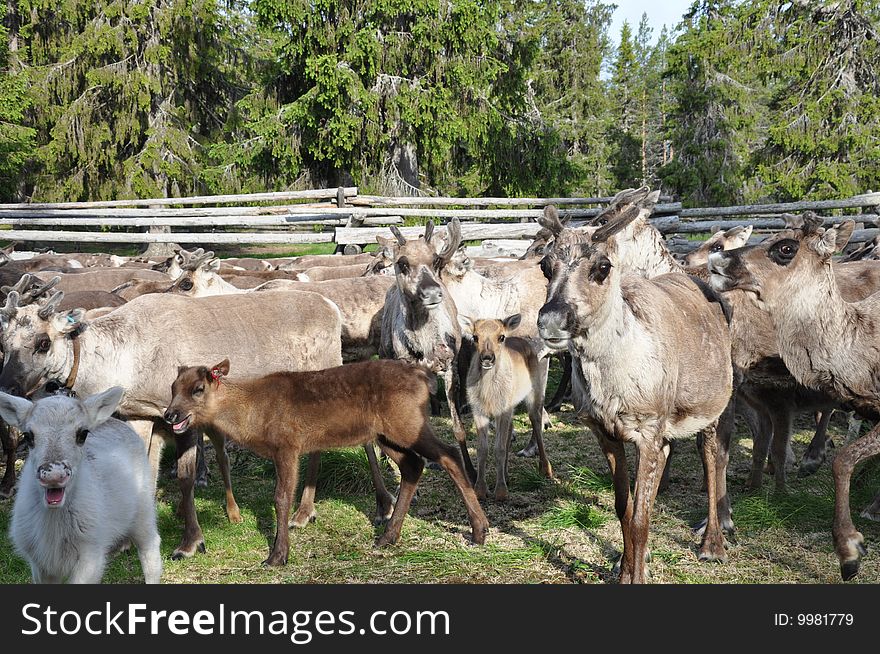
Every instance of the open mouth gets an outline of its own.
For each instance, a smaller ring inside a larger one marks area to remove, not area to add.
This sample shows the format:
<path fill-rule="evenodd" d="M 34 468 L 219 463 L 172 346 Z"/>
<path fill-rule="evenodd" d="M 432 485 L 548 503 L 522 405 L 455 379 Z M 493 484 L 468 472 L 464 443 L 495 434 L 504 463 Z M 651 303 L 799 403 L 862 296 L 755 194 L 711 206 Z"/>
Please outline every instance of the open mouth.
<path fill-rule="evenodd" d="M 436 301 L 438 302 L 427 303 L 429 302 L 423 302 L 423 305 L 425 309 L 430 310 L 437 308 L 442 302 L 440 301 Z"/>
<path fill-rule="evenodd" d="M 45 489 L 46 504 L 51 507 L 55 507 L 59 506 L 63 503 L 65 495 L 65 489 L 62 487 L 52 487 Z"/>
<path fill-rule="evenodd" d="M 555 337 L 553 338 L 543 337 L 543 341 L 549 349 L 556 350 L 562 350 L 567 349 L 569 340 L 569 338 L 565 337 Z"/>
<path fill-rule="evenodd" d="M 489 370 L 493 368 L 494 366 L 494 362 L 483 362 L 482 361 L 481 366 L 483 370 Z"/>
<path fill-rule="evenodd" d="M 185 417 L 185 418 L 178 422 L 172 424 L 172 431 L 177 434 L 183 433 L 188 429 L 192 420 L 192 415 L 190 414 Z"/>

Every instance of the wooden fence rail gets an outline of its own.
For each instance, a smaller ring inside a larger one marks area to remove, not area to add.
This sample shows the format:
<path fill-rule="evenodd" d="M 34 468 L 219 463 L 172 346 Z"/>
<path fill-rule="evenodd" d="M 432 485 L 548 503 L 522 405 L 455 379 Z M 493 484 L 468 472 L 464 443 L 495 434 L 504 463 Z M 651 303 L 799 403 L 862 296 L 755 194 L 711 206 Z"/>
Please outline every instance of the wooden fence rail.
<path fill-rule="evenodd" d="M 533 238 L 539 228 L 535 221 L 548 203 L 560 206 L 560 214 L 578 222 L 588 220 L 599 213 L 612 197 L 564 198 L 499 198 L 389 197 L 358 194 L 357 186 L 302 191 L 91 202 L 0 204 L 0 229 L 0 239 L 46 242 L 225 244 L 237 243 L 268 244 L 335 243 L 337 248 L 355 251 L 375 241 L 377 235 L 391 236 L 388 226 L 430 219 L 445 222 L 457 217 L 462 221 L 463 237 L 469 241 L 495 240 L 508 242 Z M 657 228 L 685 249 L 691 246 L 675 235 L 689 236 L 742 225 L 751 225 L 757 230 L 777 230 L 786 227 L 781 214 L 809 210 L 825 212 L 852 209 L 865 212 L 854 217 L 867 228 L 857 230 L 854 241 L 873 239 L 879 219 L 880 193 L 868 193 L 841 200 L 812 201 L 705 208 L 686 208 L 664 195 L 650 218 Z M 423 227 L 401 227 L 404 234 L 410 237 L 423 233 Z M 183 229 L 161 233 L 142 230 Z M 826 216 L 827 223 L 841 220 Z"/>

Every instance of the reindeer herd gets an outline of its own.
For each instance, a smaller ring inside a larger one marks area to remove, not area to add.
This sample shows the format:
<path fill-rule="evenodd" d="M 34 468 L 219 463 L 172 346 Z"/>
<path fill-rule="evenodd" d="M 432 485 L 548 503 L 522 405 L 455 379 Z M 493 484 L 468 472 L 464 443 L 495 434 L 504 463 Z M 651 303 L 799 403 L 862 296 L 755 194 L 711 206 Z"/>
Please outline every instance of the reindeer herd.
<path fill-rule="evenodd" d="M 353 256 L 315 255 L 283 260 L 219 259 L 200 249 L 155 262 L 102 255 L 39 255 L 29 260 L 0 260 L 3 305 L 0 309 L 0 413 L 6 465 L 0 495 L 16 494 L 9 534 L 17 552 L 30 563 L 34 582 L 99 582 L 109 554 L 130 542 L 137 547 L 147 583 L 162 576 L 154 496 L 163 442 L 175 442 L 183 534 L 172 558 L 187 558 L 206 548 L 194 503 L 199 448 L 205 434 L 212 440 L 224 485 L 229 522 L 241 522 L 224 444 L 231 440 L 274 462 L 276 534 L 266 565 L 286 565 L 289 551 L 288 527 L 303 527 L 313 520 L 321 451 L 363 445 L 376 489 L 376 524 L 388 523 L 376 546 L 395 544 L 427 460 L 447 472 L 464 502 L 474 545 L 484 544 L 490 527 L 480 502 L 509 499 L 507 467 L 516 407 L 526 404 L 532 439 L 518 454 L 537 457 L 540 474 L 552 479 L 552 441 L 545 448 L 545 396 L 550 356 L 563 357 L 576 412 L 596 436 L 611 473 L 624 546 L 619 571 L 621 583 L 646 582 L 650 520 L 657 492 L 666 484 L 677 439 L 697 434 L 708 501 L 698 559 L 723 562 L 734 531 L 726 472 L 736 416 L 745 421 L 755 440 L 750 487 L 760 487 L 766 464 L 784 489 L 794 415 L 818 411 L 817 431 L 799 470 L 811 472 L 824 460 L 828 419 L 835 408 L 880 420 L 880 268 L 865 247 L 859 260 L 834 260 L 852 235 L 853 221 L 828 228 L 812 213 L 753 247 L 747 245 L 751 228 L 721 231 L 680 263 L 648 220 L 660 193 L 643 188 L 623 191 L 590 225 L 567 225 L 552 205 L 545 209 L 539 234 L 520 261 L 469 258 L 456 219 L 441 231 L 429 222 L 421 238 L 406 240 L 396 227 L 375 253 Z M 844 580 L 855 576 L 867 548 L 850 515 L 849 486 L 854 466 L 880 452 L 880 426 L 838 450 L 833 465 L 836 496 L 833 536 Z M 440 440 L 430 425 L 441 378 L 457 447 Z M 401 476 L 396 498 L 385 486 L 374 446 L 395 464 Z M 464 414 L 471 411 L 477 438 L 476 467 L 470 457 Z M 309 454 L 302 495 L 292 516 L 301 457 Z M 494 492 L 489 494 L 489 434 L 494 426 Z M 16 487 L 15 464 L 20 439 L 29 452 Z M 862 515 L 880 520 L 880 496 Z M 630 474 L 627 445 L 637 453 Z"/>

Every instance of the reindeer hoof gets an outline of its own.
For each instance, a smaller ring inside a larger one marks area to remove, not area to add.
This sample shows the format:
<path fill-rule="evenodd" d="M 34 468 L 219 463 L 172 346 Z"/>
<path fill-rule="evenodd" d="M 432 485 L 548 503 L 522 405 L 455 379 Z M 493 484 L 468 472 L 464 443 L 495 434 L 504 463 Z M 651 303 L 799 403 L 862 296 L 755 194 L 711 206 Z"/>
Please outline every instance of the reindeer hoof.
<path fill-rule="evenodd" d="M 708 562 L 727 563 L 727 556 L 725 548 L 723 545 L 719 546 L 715 545 L 708 547 L 704 545 L 701 549 L 698 555 L 698 560 L 701 562 Z"/>
<path fill-rule="evenodd" d="M 172 560 L 182 560 L 186 558 L 190 558 L 194 556 L 196 552 L 201 553 L 206 553 L 206 546 L 203 540 L 194 546 L 183 548 L 185 547 L 179 547 L 172 553 Z"/>
<path fill-rule="evenodd" d="M 533 443 L 529 443 L 526 447 L 520 450 L 515 455 L 519 457 L 531 458 L 537 456 L 537 444 Z"/>
<path fill-rule="evenodd" d="M 267 559 L 262 562 L 262 565 L 268 567 L 274 567 L 283 566 L 287 564 L 288 555 L 276 554 L 272 553 Z"/>
<path fill-rule="evenodd" d="M 858 573 L 860 565 L 859 559 L 841 564 L 840 568 L 841 572 L 842 581 L 849 581 L 856 577 Z"/>
<path fill-rule="evenodd" d="M 386 532 L 383 535 L 376 539 L 374 547 L 379 549 L 394 545 L 397 541 L 397 537 Z"/>
<path fill-rule="evenodd" d="M 316 511 L 312 510 L 311 512 L 302 514 L 298 513 L 293 516 L 288 523 L 288 528 L 302 528 L 316 521 Z"/>

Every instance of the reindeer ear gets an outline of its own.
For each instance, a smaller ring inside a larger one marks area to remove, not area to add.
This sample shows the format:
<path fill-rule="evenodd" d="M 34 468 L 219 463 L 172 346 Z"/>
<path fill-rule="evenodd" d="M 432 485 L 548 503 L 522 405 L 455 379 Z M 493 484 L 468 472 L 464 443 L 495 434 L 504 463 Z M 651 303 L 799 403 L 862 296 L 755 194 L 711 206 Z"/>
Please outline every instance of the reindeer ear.
<path fill-rule="evenodd" d="M 50 319 L 51 326 L 59 333 L 66 334 L 79 330 L 84 325 L 85 317 L 85 310 L 77 308 L 65 312 L 53 314 Z"/>
<path fill-rule="evenodd" d="M 463 335 L 471 338 L 473 334 L 473 328 L 474 324 L 472 319 L 462 314 L 458 314 L 458 321 Z"/>
<path fill-rule="evenodd" d="M 212 379 L 216 380 L 220 378 L 228 376 L 230 368 L 230 362 L 228 358 L 222 361 L 211 368 L 210 374 Z"/>
<path fill-rule="evenodd" d="M 88 420 L 88 428 L 91 429 L 101 424 L 110 418 L 117 408 L 120 401 L 121 401 L 124 389 L 120 386 L 115 386 L 101 393 L 90 396 L 82 401 L 83 408 L 85 409 Z"/>
<path fill-rule="evenodd" d="M 32 402 L 26 399 L 0 392 L 0 416 L 8 425 L 18 428 L 22 427 L 33 406 Z"/>
<path fill-rule="evenodd" d="M 219 272 L 221 266 L 221 262 L 219 258 L 214 258 L 208 262 L 205 266 L 205 270 L 208 272 L 215 273 Z"/>
<path fill-rule="evenodd" d="M 515 330 L 521 323 L 521 314 L 517 313 L 508 317 L 503 320 L 503 324 L 506 330 L 511 331 Z"/>
<path fill-rule="evenodd" d="M 853 234 L 855 227 L 855 222 L 851 219 L 845 221 L 836 227 L 837 234 L 835 242 L 835 251 L 842 251 L 846 246 Z"/>

